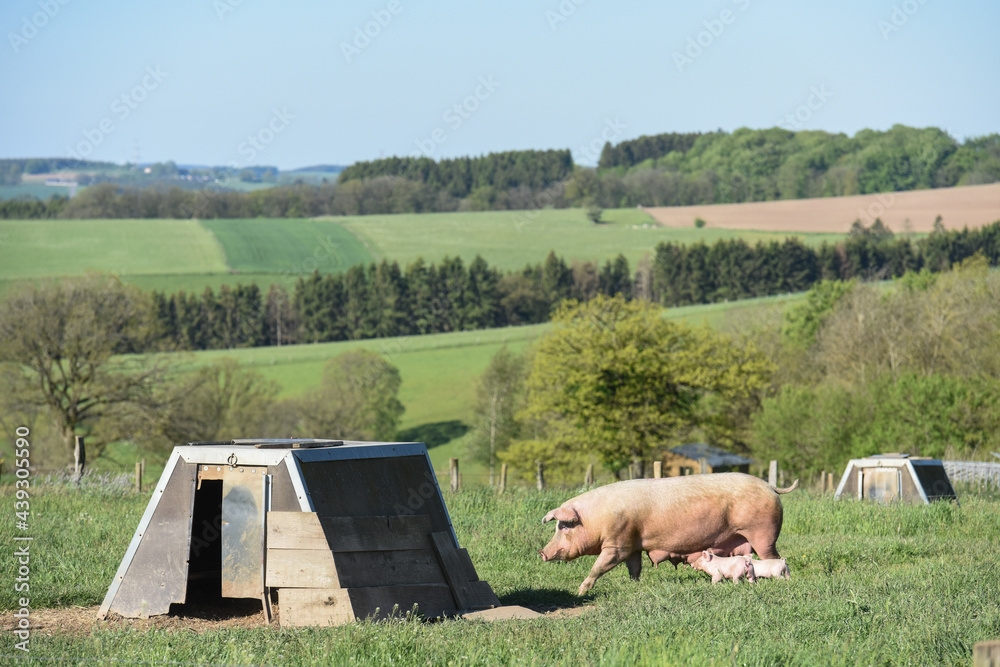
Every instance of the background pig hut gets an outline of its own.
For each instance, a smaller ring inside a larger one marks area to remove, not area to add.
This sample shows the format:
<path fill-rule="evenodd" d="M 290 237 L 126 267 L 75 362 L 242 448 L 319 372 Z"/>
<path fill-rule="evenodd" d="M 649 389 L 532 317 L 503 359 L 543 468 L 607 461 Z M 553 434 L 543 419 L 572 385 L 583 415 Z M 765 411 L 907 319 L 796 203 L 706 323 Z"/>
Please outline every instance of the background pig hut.
<path fill-rule="evenodd" d="M 624 561 L 633 580 L 640 577 L 644 550 L 655 566 L 664 561 L 692 563 L 706 550 L 721 556 L 757 554 L 762 559 L 780 559 L 776 546 L 782 525 L 783 511 L 779 495 L 796 489 L 797 480 L 789 488 L 777 489 L 750 475 L 739 472 L 623 481 L 592 490 L 570 499 L 544 516 L 543 523 L 557 520 L 556 534 L 540 552 L 543 561 L 558 560 L 569 561 L 585 555 L 598 555 L 591 572 L 579 587 L 580 596 L 590 590 L 598 578 Z"/>

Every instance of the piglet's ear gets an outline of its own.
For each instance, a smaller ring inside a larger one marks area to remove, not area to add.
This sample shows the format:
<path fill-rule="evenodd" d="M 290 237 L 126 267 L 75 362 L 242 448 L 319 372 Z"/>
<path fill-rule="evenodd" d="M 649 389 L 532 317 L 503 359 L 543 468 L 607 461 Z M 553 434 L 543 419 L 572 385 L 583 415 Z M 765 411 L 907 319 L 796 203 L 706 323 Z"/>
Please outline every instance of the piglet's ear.
<path fill-rule="evenodd" d="M 565 507 L 560 507 L 551 511 L 544 517 L 542 522 L 546 523 L 552 520 L 555 520 L 568 523 L 575 523 L 579 521 L 579 517 L 577 513 L 574 509 Z"/>

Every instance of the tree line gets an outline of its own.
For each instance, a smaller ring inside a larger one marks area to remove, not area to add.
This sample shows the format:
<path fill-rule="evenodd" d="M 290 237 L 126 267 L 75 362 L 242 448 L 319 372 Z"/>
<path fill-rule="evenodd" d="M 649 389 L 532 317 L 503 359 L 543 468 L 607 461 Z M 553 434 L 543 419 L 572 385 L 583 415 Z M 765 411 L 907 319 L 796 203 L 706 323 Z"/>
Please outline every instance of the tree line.
<path fill-rule="evenodd" d="M 151 349 L 176 350 L 216 349 L 377 338 L 490 328 L 546 322 L 554 305 L 566 299 L 588 300 L 599 294 L 633 296 L 633 279 L 627 259 L 621 255 L 601 266 L 593 262 L 566 262 L 551 251 L 544 262 L 504 274 L 479 256 L 466 266 L 460 258 L 444 258 L 438 265 L 418 259 L 402 270 L 395 260 L 354 266 L 339 274 L 314 273 L 297 281 L 291 294 L 283 285 L 271 285 L 265 294 L 256 284 L 207 288 L 200 294 L 151 292 L 153 333 L 148 342 Z"/>
<path fill-rule="evenodd" d="M 867 228 L 859 221 L 855 222 L 847 239 L 836 243 L 824 242 L 813 249 L 795 237 L 752 245 L 741 239 L 720 240 L 710 245 L 699 243 L 688 245 L 666 242 L 657 245 L 651 269 L 651 299 L 667 306 L 674 306 L 725 301 L 807 290 L 821 280 L 881 280 L 899 277 L 910 271 L 928 270 L 938 272 L 978 253 L 983 255 L 990 265 L 1000 264 L 1000 221 L 981 228 L 945 231 L 939 222 L 935 232 L 919 240 L 895 235 L 877 219 Z"/>
<path fill-rule="evenodd" d="M 870 228 L 857 223 L 846 241 L 811 248 L 795 238 L 752 245 L 740 239 L 720 240 L 711 245 L 659 243 L 652 258 L 641 261 L 634 272 L 622 254 L 604 263 L 573 261 L 569 263 L 551 251 L 542 263 L 503 273 L 478 256 L 466 265 L 458 256 L 429 264 L 420 259 L 403 268 L 395 260 L 357 265 L 340 274 L 314 274 L 298 279 L 291 290 L 274 284 L 265 292 L 255 284 L 206 288 L 201 294 L 152 292 L 151 296 L 156 332 L 151 344 L 160 349 L 202 350 L 390 337 L 523 325 L 548 321 L 552 310 L 565 299 L 586 302 L 600 295 L 655 302 L 668 307 L 735 300 L 807 290 L 823 280 L 883 280 L 922 270 L 937 272 L 978 253 L 991 265 L 1000 265 L 1000 222 L 977 230 L 938 231 L 918 241 L 895 236 L 877 220 Z"/>
<path fill-rule="evenodd" d="M 32 207 L 16 200 L 0 201 L 0 218 L 195 218 L 304 217 L 323 215 L 353 215 L 480 210 L 520 210 L 593 206 L 606 208 L 708 204 L 861 194 L 988 183 L 1000 180 L 1000 133 L 959 142 L 940 129 L 894 126 L 886 131 L 862 130 L 852 137 L 819 131 L 792 132 L 780 128 L 647 136 L 605 146 L 597 169 L 575 165 L 568 150 L 516 151 L 435 161 L 425 157 L 393 157 L 357 163 L 343 170 L 335 183 L 283 185 L 244 193 L 233 189 L 244 175 L 224 170 L 216 173 L 213 186 L 195 190 L 102 183 L 85 188 L 70 201 L 55 197 Z"/>
<path fill-rule="evenodd" d="M 649 135 L 604 147 L 595 176 L 599 187 L 591 193 L 603 206 L 644 204 L 656 206 L 738 202 L 862 194 L 988 183 L 1000 180 L 1000 133 L 969 139 L 960 143 L 939 128 L 918 128 L 896 125 L 886 131 L 863 130 L 851 136 L 820 131 L 793 132 L 779 128 L 761 130 L 739 129 L 731 133 Z"/>

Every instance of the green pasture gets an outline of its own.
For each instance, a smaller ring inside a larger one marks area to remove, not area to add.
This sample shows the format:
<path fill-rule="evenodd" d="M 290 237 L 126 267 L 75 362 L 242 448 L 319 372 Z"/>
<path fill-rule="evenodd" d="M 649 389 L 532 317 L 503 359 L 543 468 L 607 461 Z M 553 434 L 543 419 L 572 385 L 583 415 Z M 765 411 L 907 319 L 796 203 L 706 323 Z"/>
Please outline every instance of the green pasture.
<path fill-rule="evenodd" d="M 309 274 L 318 269 L 322 273 L 339 273 L 356 264 L 366 264 L 372 262 L 373 256 L 358 239 L 336 222 L 327 220 L 283 219 L 222 219 L 202 221 L 203 225 L 216 236 L 223 250 L 227 266 L 233 271 L 273 273 L 294 276 Z"/>
<path fill-rule="evenodd" d="M 265 625 L 194 632 L 185 625 L 185 612 L 205 619 L 207 610 L 174 609 L 181 614 L 169 624 L 142 630 L 127 623 L 101 624 L 93 619 L 151 495 L 131 492 L 125 482 L 85 478 L 82 486 L 32 479 L 29 530 L 15 529 L 13 486 L 0 487 L 0 531 L 30 536 L 30 618 L 42 618 L 47 608 L 59 607 L 84 619 L 69 628 L 52 624 L 32 632 L 28 656 L 14 649 L 13 614 L 20 606 L 13 585 L 0 588 L 0 658 L 72 664 L 381 665 L 751 665 L 970 665 L 974 643 L 1000 638 L 1000 589 L 995 582 L 1000 563 L 1000 524 L 996 520 L 1000 502 L 996 494 L 960 494 L 961 504 L 942 502 L 929 506 L 876 505 L 815 495 L 801 490 L 782 497 L 786 516 L 777 548 L 788 560 L 793 579 L 711 585 L 708 576 L 687 566 L 651 568 L 646 561 L 640 581 L 631 581 L 622 565 L 603 576 L 585 597 L 575 593 L 595 560 L 589 555 L 569 563 L 542 563 L 537 553 L 554 531 L 539 520 L 579 490 L 510 488 L 502 497 L 485 488 L 443 493 L 460 545 L 468 550 L 480 578 L 488 582 L 504 604 L 526 606 L 545 614 L 533 620 L 483 622 L 457 618 L 428 624 L 417 616 L 387 621 L 363 621 L 343 626 L 287 629 Z M 0 577 L 11 583 L 17 577 L 17 558 L 0 560 Z"/>
<path fill-rule="evenodd" d="M 794 234 L 730 230 L 714 228 L 673 228 L 655 227 L 651 218 L 637 209 L 605 210 L 604 217 L 608 222 L 596 225 L 587 220 L 583 209 L 544 209 L 532 211 L 496 211 L 359 216 L 338 218 L 343 226 L 363 241 L 376 257 L 392 259 L 405 266 L 419 257 L 435 262 L 446 256 L 459 256 L 467 263 L 480 254 L 492 266 L 505 270 L 519 270 L 529 263 L 539 263 L 552 249 L 567 262 L 575 259 L 602 263 L 622 253 L 634 269 L 640 259 L 653 253 L 657 244 L 664 241 L 688 244 L 700 241 L 710 244 L 720 239 L 741 238 L 752 244 L 761 241 L 781 240 L 789 236 L 797 236 L 809 245 L 817 245 L 824 240 L 840 240 L 844 235 L 830 234 Z"/>
<path fill-rule="evenodd" d="M 659 241 L 711 243 L 721 238 L 742 238 L 751 243 L 784 239 L 788 234 L 716 229 L 654 227 L 650 218 L 637 208 L 604 211 L 605 224 L 593 225 L 580 209 L 547 209 L 533 211 L 407 214 L 315 219 L 168 220 L 54 220 L 0 221 L 0 295 L 18 281 L 77 275 L 91 270 L 114 274 L 144 290 L 201 292 L 207 287 L 255 282 L 265 291 L 270 284 L 293 285 L 296 278 L 313 272 L 338 273 L 353 265 L 385 259 L 397 261 L 403 268 L 420 257 L 435 264 L 447 256 L 460 256 L 467 264 L 480 254 L 493 266 L 506 271 L 542 262 L 551 249 L 569 263 L 574 259 L 601 262 L 624 253 L 634 269 L 640 259 L 653 253 Z M 824 234 L 798 234 L 806 243 L 815 244 L 843 236 Z"/>
<path fill-rule="evenodd" d="M 125 276 L 157 274 L 181 275 L 229 272 L 222 249 L 215 236 L 198 222 L 191 220 L 34 220 L 22 221 L 0 220 L 0 280 L 8 281 L 83 274 L 89 271 L 97 271 Z"/>

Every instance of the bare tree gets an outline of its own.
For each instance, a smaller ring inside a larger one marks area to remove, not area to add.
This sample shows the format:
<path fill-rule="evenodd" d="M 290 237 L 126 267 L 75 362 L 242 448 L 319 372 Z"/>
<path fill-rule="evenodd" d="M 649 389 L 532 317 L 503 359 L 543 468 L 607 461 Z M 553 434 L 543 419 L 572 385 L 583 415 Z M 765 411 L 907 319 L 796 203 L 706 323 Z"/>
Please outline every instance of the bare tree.
<path fill-rule="evenodd" d="M 136 289 L 124 286 L 116 277 L 94 275 L 16 288 L 0 306 L 0 361 L 5 367 L 0 390 L 6 401 L 27 409 L 44 409 L 51 415 L 65 445 L 60 456 L 72 461 L 75 435 L 87 431 L 88 444 L 99 452 L 108 441 L 123 437 L 146 421 L 158 405 L 157 388 L 163 381 L 168 368 L 163 356 L 150 358 L 132 354 L 147 349 L 152 323 L 148 299 Z"/>

